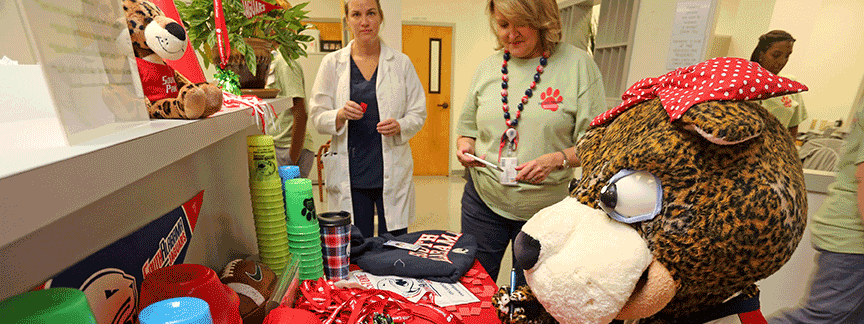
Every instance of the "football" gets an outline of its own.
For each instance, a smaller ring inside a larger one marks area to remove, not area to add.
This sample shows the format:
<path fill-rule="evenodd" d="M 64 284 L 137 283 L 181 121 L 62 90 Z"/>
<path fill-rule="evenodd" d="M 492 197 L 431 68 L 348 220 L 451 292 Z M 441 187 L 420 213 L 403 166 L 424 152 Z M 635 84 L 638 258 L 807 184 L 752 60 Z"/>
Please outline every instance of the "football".
<path fill-rule="evenodd" d="M 264 317 L 264 306 L 266 302 L 271 296 L 277 282 L 277 278 L 274 272 L 263 263 L 249 260 L 237 259 L 228 263 L 221 274 L 220 280 L 238 294 L 240 301 L 240 313 L 244 320 L 244 324 L 261 323 Z"/>

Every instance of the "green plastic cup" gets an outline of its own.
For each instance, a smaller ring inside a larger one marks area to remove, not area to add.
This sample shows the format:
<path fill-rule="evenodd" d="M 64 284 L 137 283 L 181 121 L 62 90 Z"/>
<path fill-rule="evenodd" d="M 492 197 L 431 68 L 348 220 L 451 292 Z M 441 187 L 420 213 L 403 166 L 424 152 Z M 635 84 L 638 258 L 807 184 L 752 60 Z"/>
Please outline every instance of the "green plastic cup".
<path fill-rule="evenodd" d="M 285 216 L 285 212 L 283 211 L 278 210 L 270 211 L 257 211 L 257 212 L 253 210 L 253 217 L 257 218 L 262 217 L 266 220 L 270 220 L 274 217 L 280 217 L 284 218 Z M 286 232 L 287 230 L 287 222 L 286 224 Z"/>
<path fill-rule="evenodd" d="M 289 233 L 288 238 L 290 243 L 294 243 L 302 245 L 315 244 L 321 245 L 320 233 L 319 235 L 311 235 L 303 236 L 293 235 Z"/>
<path fill-rule="evenodd" d="M 261 219 L 263 220 L 254 220 L 255 227 L 256 229 L 256 233 L 276 234 L 276 230 L 282 231 L 286 231 L 286 237 L 288 235 L 283 221 L 275 220 Z M 264 230 L 263 232 L 260 230 Z"/>
<path fill-rule="evenodd" d="M 250 193 L 255 192 L 260 192 L 264 194 L 272 192 L 273 190 L 277 190 L 281 191 L 283 189 L 281 181 L 282 180 L 270 179 L 268 180 L 264 180 L 256 181 L 250 180 L 249 184 L 250 188 Z"/>
<path fill-rule="evenodd" d="M 298 233 L 320 232 L 320 224 L 316 223 L 317 224 L 307 225 L 289 225 L 289 230 L 292 230 Z"/>
<path fill-rule="evenodd" d="M 270 206 L 266 207 L 256 206 L 253 205 L 253 215 L 276 215 L 278 218 L 280 215 L 283 219 L 286 212 L 283 206 Z"/>
<path fill-rule="evenodd" d="M 300 279 L 305 280 L 315 280 L 324 276 L 323 269 L 323 268 L 324 267 L 315 269 L 311 268 L 305 269 L 301 266 L 299 270 L 300 278 Z"/>
<path fill-rule="evenodd" d="M 270 202 L 283 204 L 284 206 L 284 194 L 280 193 L 276 195 L 266 195 L 252 196 L 250 200 L 254 203 Z"/>
<path fill-rule="evenodd" d="M 276 208 L 285 209 L 284 201 L 277 201 L 279 200 L 265 198 L 264 200 L 257 200 L 259 199 L 252 200 L 252 204 L 253 208 L 264 209 L 271 209 Z M 259 196 L 255 198 L 260 198 Z"/>
<path fill-rule="evenodd" d="M 283 216 L 278 213 L 263 213 L 265 212 L 257 213 L 253 212 L 253 220 L 260 222 L 268 222 L 266 223 L 275 222 L 281 222 L 286 224 L 286 231 L 287 229 L 287 224 L 284 216 Z"/>
<path fill-rule="evenodd" d="M 285 210 L 285 205 L 282 201 L 277 201 L 255 200 L 257 201 L 252 201 L 252 208 L 263 210 L 274 209 Z"/>
<path fill-rule="evenodd" d="M 304 272 L 311 273 L 317 271 L 323 271 L 323 266 L 322 262 L 317 262 L 319 263 L 310 263 L 307 265 L 300 264 L 300 270 Z"/>
<path fill-rule="evenodd" d="M 288 224 L 296 226 L 317 226 L 318 224 L 314 201 L 313 193 L 311 184 L 311 180 L 304 178 L 288 179 L 284 183 L 284 189 L 285 203 L 287 214 L 287 220 Z"/>
<path fill-rule="evenodd" d="M 323 262 L 324 264 L 324 258 L 319 256 L 317 257 L 314 256 L 312 257 L 301 261 L 306 265 L 311 267 L 312 266 L 317 264 L 323 268 L 324 267 Z"/>
<path fill-rule="evenodd" d="M 305 264 L 310 261 L 316 261 L 323 258 L 318 255 L 323 255 L 321 251 L 317 252 L 317 253 L 295 249 L 290 252 L 297 257 L 301 264 Z"/>
<path fill-rule="evenodd" d="M 250 193 L 253 197 L 256 196 L 264 196 L 279 195 L 283 195 L 283 191 L 281 185 L 277 186 L 274 184 L 270 184 L 265 187 L 259 187 L 256 183 L 256 187 L 252 187 L 253 184 L 250 184 Z"/>
<path fill-rule="evenodd" d="M 303 280 L 316 280 L 322 277 L 323 277 L 323 271 L 318 271 L 310 273 L 302 272 L 302 270 L 299 274 L 300 279 Z"/>
<path fill-rule="evenodd" d="M 280 267 L 276 265 L 280 264 L 284 264 L 288 259 L 286 258 L 269 260 L 265 260 L 262 256 L 262 262 L 270 268 L 277 276 L 277 277 L 281 275 L 284 270 L 284 267 Z"/>
<path fill-rule="evenodd" d="M 269 247 L 268 246 L 259 244 L 259 255 L 263 258 L 268 258 L 272 259 L 277 258 L 282 258 L 287 256 L 291 254 L 290 250 L 289 250 L 284 247 L 277 246 Z"/>
<path fill-rule="evenodd" d="M 260 239 L 277 240 L 275 239 L 284 240 L 287 244 L 288 240 L 287 232 L 284 236 L 280 233 L 284 232 L 284 227 L 282 227 L 277 225 L 272 227 L 265 227 L 256 225 L 256 236 Z"/>
<path fill-rule="evenodd" d="M 258 242 L 266 243 L 271 246 L 276 245 L 283 245 L 288 246 L 288 240 L 286 235 L 281 235 L 277 232 L 271 233 L 261 232 L 263 233 L 256 233 L 256 237 Z"/>
<path fill-rule="evenodd" d="M 262 261 L 267 260 L 274 261 L 272 260 L 277 260 L 289 257 L 292 254 L 286 249 L 282 250 L 279 248 L 273 248 L 273 252 L 259 246 L 259 255 Z"/>
<path fill-rule="evenodd" d="M 291 241 L 289 237 L 289 239 L 288 244 L 290 248 L 295 249 L 299 249 L 304 250 L 308 249 L 317 248 L 321 253 L 321 241 L 301 241 L 303 242 Z"/>
<path fill-rule="evenodd" d="M 275 154 L 275 148 L 272 136 L 268 135 L 252 135 L 247 137 L 247 146 L 249 173 L 251 182 L 257 181 L 280 180 L 278 173 L 278 165 Z"/>
<path fill-rule="evenodd" d="M 259 221 L 255 220 L 255 232 L 263 234 L 274 234 L 278 231 L 285 231 L 285 221 L 270 221 L 272 222 L 264 221 Z"/>
<path fill-rule="evenodd" d="M 289 247 L 289 250 L 301 260 L 310 260 L 316 258 L 322 258 L 323 254 L 322 250 L 320 246 L 316 247 L 309 247 L 305 248 L 295 247 Z"/>
<path fill-rule="evenodd" d="M 287 230 L 289 238 L 291 238 L 296 241 L 320 240 L 321 235 L 320 232 L 314 232 L 302 233 L 292 232 L 289 230 Z"/>
<path fill-rule="evenodd" d="M 276 213 L 270 214 L 257 214 L 253 213 L 253 220 L 256 225 L 262 225 L 265 227 L 274 227 L 277 225 L 283 226 L 287 234 L 287 224 L 284 218 L 279 216 L 281 215 Z"/>
<path fill-rule="evenodd" d="M 0 318 L 5 323 L 31 323 L 58 324 L 75 323 L 96 324 L 97 321 L 88 303 L 84 291 L 72 288 L 52 288 L 41 290 L 31 291 L 17 295 L 0 302 Z"/>

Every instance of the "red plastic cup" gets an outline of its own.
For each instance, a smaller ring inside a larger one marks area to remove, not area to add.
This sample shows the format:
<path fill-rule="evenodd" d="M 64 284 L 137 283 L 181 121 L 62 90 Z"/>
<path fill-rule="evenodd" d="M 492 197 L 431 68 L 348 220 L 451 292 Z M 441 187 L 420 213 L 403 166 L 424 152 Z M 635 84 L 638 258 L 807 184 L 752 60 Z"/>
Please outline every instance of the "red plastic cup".
<path fill-rule="evenodd" d="M 202 299 L 208 303 L 214 324 L 242 324 L 242 319 L 239 313 L 239 298 L 236 292 L 220 281 L 214 270 L 202 265 L 192 264 L 179 264 L 156 270 L 146 276 L 142 284 L 140 295 L 140 309 L 144 309 L 151 304 L 167 299 L 179 297 L 194 297 Z"/>
<path fill-rule="evenodd" d="M 273 309 L 264 320 L 264 324 L 280 324 L 284 323 L 301 324 L 318 324 L 322 321 L 316 317 L 312 312 L 305 310 L 292 308 L 285 306 L 280 306 L 280 307 Z"/>

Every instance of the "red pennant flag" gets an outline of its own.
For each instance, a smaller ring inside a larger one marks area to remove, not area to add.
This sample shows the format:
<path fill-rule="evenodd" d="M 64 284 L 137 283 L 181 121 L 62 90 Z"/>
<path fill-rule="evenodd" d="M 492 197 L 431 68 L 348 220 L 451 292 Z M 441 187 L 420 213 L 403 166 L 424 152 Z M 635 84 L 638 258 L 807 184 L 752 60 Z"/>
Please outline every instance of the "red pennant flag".
<path fill-rule="evenodd" d="M 250 19 L 255 16 L 268 12 L 275 9 L 280 9 L 280 7 L 261 0 L 243 0 L 242 2 L 244 9 L 244 15 Z"/>
<path fill-rule="evenodd" d="M 220 58 L 220 67 L 224 69 L 230 56 L 230 43 L 228 39 L 228 33 L 225 21 L 223 9 L 221 0 L 214 0 L 214 14 L 216 29 L 216 42 L 219 50 Z"/>

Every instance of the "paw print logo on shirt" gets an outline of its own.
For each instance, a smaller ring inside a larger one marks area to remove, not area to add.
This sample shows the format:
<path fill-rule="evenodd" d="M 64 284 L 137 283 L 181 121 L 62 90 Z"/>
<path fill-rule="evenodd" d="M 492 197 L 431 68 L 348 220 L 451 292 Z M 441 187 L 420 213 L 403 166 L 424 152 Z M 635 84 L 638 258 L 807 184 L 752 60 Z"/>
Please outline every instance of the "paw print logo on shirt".
<path fill-rule="evenodd" d="M 786 95 L 785 95 L 781 97 L 781 101 L 785 107 L 792 107 L 792 101 L 790 97 Z"/>
<path fill-rule="evenodd" d="M 540 106 L 544 109 L 549 110 L 554 112 L 558 110 L 559 104 L 563 102 L 563 98 L 560 94 L 559 89 L 553 89 L 549 86 L 546 91 L 542 92 L 540 96 L 541 100 Z"/>

